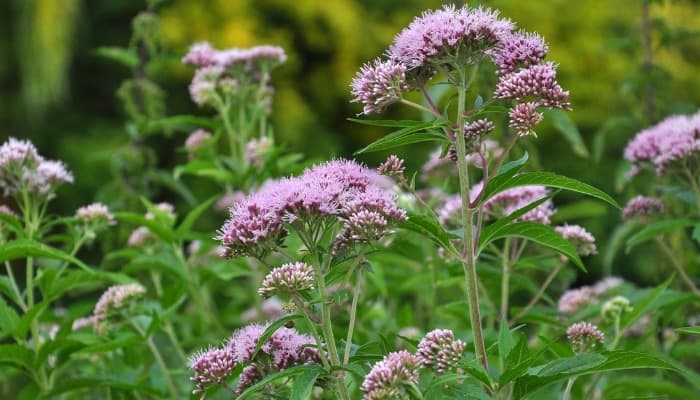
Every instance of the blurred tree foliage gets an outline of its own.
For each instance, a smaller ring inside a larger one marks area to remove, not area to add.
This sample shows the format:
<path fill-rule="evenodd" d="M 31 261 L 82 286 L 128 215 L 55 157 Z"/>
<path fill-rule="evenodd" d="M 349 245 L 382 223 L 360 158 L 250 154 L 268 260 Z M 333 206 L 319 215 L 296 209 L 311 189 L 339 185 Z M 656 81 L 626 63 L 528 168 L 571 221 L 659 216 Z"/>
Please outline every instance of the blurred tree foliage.
<path fill-rule="evenodd" d="M 483 0 L 470 3 L 499 8 L 503 15 L 515 17 L 523 29 L 540 32 L 549 41 L 551 57 L 559 62 L 560 84 L 571 91 L 574 111 L 570 113 L 583 139 L 576 154 L 566 137 L 558 133 L 554 117 L 540 130 L 539 139 L 526 145 L 531 157 L 544 168 L 592 183 L 625 199 L 635 191 L 619 184 L 625 166 L 620 161 L 624 145 L 638 129 L 671 113 L 693 111 L 700 105 L 700 41 L 693 27 L 700 25 L 700 2 L 687 0 L 623 0 L 612 2 L 599 0 L 528 2 L 508 0 Z M 272 78 L 276 88 L 274 120 L 277 140 L 312 157 L 349 156 L 357 149 L 386 132 L 379 129 L 351 123 L 345 119 L 361 111 L 358 105 L 349 103 L 349 83 L 361 64 L 381 55 L 398 31 L 423 9 L 439 7 L 443 2 L 432 0 L 235 0 L 165 0 L 159 6 L 162 46 L 173 55 L 146 71 L 165 93 L 166 115 L 203 113 L 190 101 L 187 88 L 193 70 L 179 64 L 179 58 L 193 42 L 208 40 L 220 49 L 270 43 L 285 47 L 290 59 Z M 133 17 L 146 6 L 145 0 L 10 0 L 0 3 L 0 138 L 11 135 L 31 138 L 48 157 L 64 159 L 76 174 L 76 185 L 54 205 L 69 210 L 89 201 L 108 174 L 114 149 L 129 141 L 125 128 L 126 113 L 115 95 L 123 80 L 132 78 L 130 70 L 96 55 L 98 46 L 127 46 Z M 609 232 L 619 219 L 614 210 L 588 206 L 570 211 L 571 219 L 589 226 L 605 249 Z M 158 162 L 166 168 L 183 159 L 184 153 L 173 151 L 184 141 L 184 136 L 150 138 L 158 145 Z M 428 155 L 402 153 L 410 168 L 418 168 Z M 658 280 L 658 275 L 625 270 L 624 274 L 640 281 Z M 402 118 L 403 109 L 391 106 L 387 118 Z M 618 257 L 616 265 L 631 265 L 634 259 Z M 385 155 L 363 159 L 372 165 Z M 643 19 L 644 7 L 648 7 L 650 17 Z M 651 41 L 645 42 L 645 25 Z M 601 260 L 592 269 L 602 269 Z M 654 108 L 647 107 L 651 95 Z"/>

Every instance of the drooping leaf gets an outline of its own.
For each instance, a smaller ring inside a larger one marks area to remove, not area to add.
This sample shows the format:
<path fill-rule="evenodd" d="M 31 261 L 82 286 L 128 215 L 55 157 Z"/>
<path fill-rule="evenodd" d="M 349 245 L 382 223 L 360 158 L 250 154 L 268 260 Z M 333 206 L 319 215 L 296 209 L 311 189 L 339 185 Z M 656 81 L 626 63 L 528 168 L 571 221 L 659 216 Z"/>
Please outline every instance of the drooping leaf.
<path fill-rule="evenodd" d="M 562 238 L 552 227 L 538 223 L 532 222 L 517 222 L 500 227 L 497 231 L 490 233 L 489 242 L 499 239 L 509 237 L 519 237 L 539 244 L 549 248 L 565 256 L 584 271 L 587 271 L 575 249 L 568 241 Z M 485 242 L 479 245 L 479 252 L 483 251 L 488 242 Z"/>
<path fill-rule="evenodd" d="M 623 314 L 621 324 L 621 329 L 623 330 L 631 326 L 653 307 L 654 302 L 661 296 L 672 281 L 673 277 L 672 277 L 651 291 L 640 301 L 636 301 L 632 310 Z"/>
<path fill-rule="evenodd" d="M 597 354 L 583 354 L 568 358 L 556 360 L 541 366 L 532 368 L 529 374 L 516 380 L 513 392 L 515 399 L 520 399 L 552 383 L 573 377 L 595 373 L 642 368 L 677 370 L 673 365 L 653 355 L 644 353 L 619 350 L 621 351 L 604 352 Z"/>
<path fill-rule="evenodd" d="M 355 155 L 384 150 L 422 141 L 447 141 L 446 135 L 434 129 L 445 125 L 444 121 L 434 120 L 433 121 L 423 122 L 417 124 L 413 126 L 403 128 L 386 135 L 362 149 L 355 152 Z"/>
<path fill-rule="evenodd" d="M 453 247 L 449 240 L 457 237 L 447 232 L 433 216 L 425 214 L 419 214 L 409 211 L 407 220 L 400 224 L 402 228 L 418 233 L 428 238 L 446 249 L 450 249 Z"/>
<path fill-rule="evenodd" d="M 40 257 L 54 259 L 64 261 L 77 266 L 89 272 L 93 271 L 84 263 L 71 255 L 60 250 L 32 240 L 26 239 L 20 239 L 4 244 L 0 249 L 0 262 L 30 257 Z"/>
<path fill-rule="evenodd" d="M 531 172 L 514 176 L 506 180 L 498 180 L 495 178 L 487 184 L 484 200 L 489 198 L 496 194 L 513 187 L 529 185 L 540 185 L 567 190 L 591 196 L 606 202 L 618 209 L 622 207 L 610 196 L 604 192 L 590 185 L 572 178 L 567 177 L 547 172 Z"/>
<path fill-rule="evenodd" d="M 319 368 L 314 369 L 309 369 L 304 371 L 294 379 L 289 399 L 292 400 L 307 400 L 312 392 L 315 382 L 323 370 Z"/>
<path fill-rule="evenodd" d="M 300 366 L 295 366 L 281 371 L 267 376 L 260 381 L 246 389 L 236 400 L 242 400 L 248 398 L 255 393 L 259 391 L 269 384 L 279 380 L 299 375 L 311 370 L 319 371 L 319 375 L 322 370 L 320 366 L 316 365 L 304 365 Z"/>
<path fill-rule="evenodd" d="M 106 46 L 102 46 L 95 49 L 95 54 L 102 57 L 115 61 L 131 69 L 136 68 L 139 62 L 137 54 L 133 50 L 126 48 Z"/>

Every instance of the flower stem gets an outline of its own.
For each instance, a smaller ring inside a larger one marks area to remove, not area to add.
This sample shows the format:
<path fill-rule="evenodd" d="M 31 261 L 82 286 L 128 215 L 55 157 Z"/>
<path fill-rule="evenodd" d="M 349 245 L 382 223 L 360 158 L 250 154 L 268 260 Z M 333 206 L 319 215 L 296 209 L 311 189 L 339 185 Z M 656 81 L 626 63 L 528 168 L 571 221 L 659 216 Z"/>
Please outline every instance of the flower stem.
<path fill-rule="evenodd" d="M 477 287 L 476 261 L 474 252 L 473 229 L 474 209 L 470 206 L 469 191 L 470 186 L 469 181 L 464 132 L 464 116 L 466 96 L 464 71 L 460 71 L 462 87 L 458 87 L 457 141 L 457 157 L 462 205 L 461 206 L 462 222 L 464 234 L 464 250 L 463 265 L 469 314 L 474 340 L 477 360 L 488 370 L 488 363 L 482 330 Z"/>
<path fill-rule="evenodd" d="M 508 319 L 509 288 L 510 272 L 510 251 L 511 239 L 506 237 L 502 257 L 502 266 L 501 289 L 501 299 L 499 316 L 500 316 L 502 323 L 507 323 Z"/>
<path fill-rule="evenodd" d="M 527 304 L 511 321 L 516 321 L 520 319 L 525 316 L 530 309 L 537 303 L 553 280 L 562 268 L 564 263 L 559 263 L 550 273 L 546 278 L 544 282 L 541 286 L 538 291 Z"/>
<path fill-rule="evenodd" d="M 685 270 L 679 259 L 678 259 L 676 255 L 666 242 L 659 236 L 654 239 L 668 257 L 674 267 L 684 282 L 691 290 L 696 296 L 700 296 L 700 291 L 692 279 Z"/>
<path fill-rule="evenodd" d="M 360 291 L 362 280 L 362 268 L 357 269 L 357 278 L 355 287 L 353 295 L 352 303 L 350 311 L 350 318 L 347 335 L 343 359 L 343 364 L 347 364 L 349 360 L 352 343 L 353 333 L 355 325 L 356 320 L 357 308 Z"/>
<path fill-rule="evenodd" d="M 575 377 L 568 379 L 562 399 L 565 400 L 570 400 L 571 398 L 571 393 L 574 383 L 576 379 Z"/>
<path fill-rule="evenodd" d="M 162 371 L 172 399 L 179 398 L 179 394 L 177 389 L 170 375 L 166 364 L 160 352 L 150 336 L 148 336 L 144 330 L 136 324 L 133 320 L 129 318 L 128 320 L 130 324 L 136 331 L 146 342 L 154 358 Z"/>
<path fill-rule="evenodd" d="M 295 295 L 292 299 L 297 308 L 301 310 L 305 320 L 309 326 L 309 328 L 317 344 L 322 365 L 327 369 L 331 368 L 330 367 L 327 358 L 323 351 L 321 351 L 321 345 L 322 341 L 316 329 L 316 326 L 310 316 L 307 307 L 306 308 L 303 301 Z"/>

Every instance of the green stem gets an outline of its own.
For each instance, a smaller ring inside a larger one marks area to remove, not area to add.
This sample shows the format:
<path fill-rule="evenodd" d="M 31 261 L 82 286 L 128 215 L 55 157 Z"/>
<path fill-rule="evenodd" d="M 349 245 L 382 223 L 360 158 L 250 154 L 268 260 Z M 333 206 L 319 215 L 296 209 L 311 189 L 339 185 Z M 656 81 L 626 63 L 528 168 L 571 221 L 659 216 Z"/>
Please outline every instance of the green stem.
<path fill-rule="evenodd" d="M 543 283 L 537 292 L 527 304 L 511 321 L 516 321 L 520 319 L 527 314 L 527 313 L 539 300 L 543 296 L 545 291 L 562 268 L 564 264 L 559 262 L 556 267 L 552 270 Z"/>
<path fill-rule="evenodd" d="M 170 393 L 171 398 L 175 399 L 179 398 L 179 394 L 177 389 L 170 375 L 166 364 L 160 352 L 150 336 L 148 336 L 144 330 L 136 324 L 133 320 L 129 318 L 128 320 L 131 325 L 143 339 L 145 339 L 148 346 L 153 356 L 160 368 L 163 374 Z"/>
<path fill-rule="evenodd" d="M 9 262 L 5 260 L 4 264 L 12 287 L 15 294 L 16 298 L 15 302 L 19 305 L 23 312 L 26 312 L 28 308 L 25 302 L 14 277 L 14 273 L 12 272 L 12 268 Z"/>
<path fill-rule="evenodd" d="M 466 91 L 464 87 L 458 87 L 457 141 L 458 165 L 462 205 L 461 210 L 464 235 L 464 250 L 463 265 L 470 321 L 474 338 L 476 356 L 478 361 L 488 370 L 488 363 L 482 329 L 477 286 L 476 261 L 474 252 L 473 227 L 474 209 L 470 206 L 469 191 L 470 187 L 466 154 L 464 131 L 464 116 L 466 96 Z M 464 71 L 460 71 L 461 84 L 464 85 Z"/>
<path fill-rule="evenodd" d="M 347 335 L 343 359 L 343 364 L 347 364 L 349 360 L 352 343 L 353 333 L 356 321 L 357 308 L 360 291 L 362 280 L 362 268 L 357 269 L 357 278 L 355 287 L 353 295 L 352 303 L 350 311 L 350 318 Z"/>
<path fill-rule="evenodd" d="M 317 344 L 322 365 L 328 370 L 330 370 L 330 366 L 325 353 L 322 351 L 321 346 L 323 342 L 316 329 L 316 325 L 313 321 L 310 316 L 309 311 L 305 305 L 303 300 L 295 295 L 292 299 L 297 308 L 301 310 L 305 320 L 309 326 L 309 328 Z"/>
<path fill-rule="evenodd" d="M 571 398 L 571 393 L 574 383 L 576 379 L 575 377 L 568 379 L 562 399 L 565 400 L 570 400 Z"/>
<path fill-rule="evenodd" d="M 507 324 L 508 318 L 509 289 L 510 271 L 510 249 L 511 239 L 506 237 L 502 259 L 502 267 L 501 290 L 501 299 L 499 316 L 500 316 L 502 322 Z"/>
<path fill-rule="evenodd" d="M 335 341 L 332 326 L 332 322 L 330 312 L 329 300 L 327 296 L 327 292 L 324 275 L 325 266 L 321 266 L 320 258 L 317 254 L 319 268 L 315 269 L 315 275 L 317 285 L 321 299 L 322 325 L 322 332 L 328 348 L 331 367 L 337 367 L 341 366 L 339 355 Z M 345 400 L 349 400 L 350 397 L 343 379 L 336 377 L 336 385 L 341 399 Z"/>
<path fill-rule="evenodd" d="M 696 296 L 700 296 L 700 291 L 686 271 L 677 256 L 665 241 L 659 236 L 654 239 L 662 249 L 667 256 L 685 284 L 687 285 Z"/>

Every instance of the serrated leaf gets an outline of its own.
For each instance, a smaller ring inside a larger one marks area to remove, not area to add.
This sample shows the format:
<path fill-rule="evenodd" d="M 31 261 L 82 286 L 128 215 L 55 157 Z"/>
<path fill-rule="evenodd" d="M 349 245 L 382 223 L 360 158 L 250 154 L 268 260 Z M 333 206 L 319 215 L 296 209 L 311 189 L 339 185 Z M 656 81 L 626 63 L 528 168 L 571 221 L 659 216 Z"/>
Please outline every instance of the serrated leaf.
<path fill-rule="evenodd" d="M 444 121 L 432 120 L 434 121 L 422 122 L 413 126 L 403 128 L 384 136 L 360 150 L 356 151 L 355 155 L 384 150 L 422 141 L 447 141 L 446 136 L 442 133 L 434 130 L 434 128 L 438 128 L 445 125 Z"/>
<path fill-rule="evenodd" d="M 532 222 L 517 222 L 500 227 L 496 232 L 490 233 L 490 241 L 508 237 L 519 237 L 539 244 L 549 248 L 565 256 L 584 271 L 586 271 L 586 269 L 572 244 L 560 236 L 552 227 L 538 223 Z M 479 252 L 483 251 L 486 244 L 479 245 Z"/>
<path fill-rule="evenodd" d="M 562 134 L 567 141 L 571 144 L 572 149 L 576 155 L 583 157 L 588 158 L 590 154 L 585 144 L 577 127 L 566 111 L 552 109 L 552 110 L 544 110 L 545 118 L 552 120 L 554 126 L 557 131 Z"/>
<path fill-rule="evenodd" d="M 447 232 L 439 223 L 435 218 L 430 215 L 422 214 L 417 214 L 409 211 L 407 220 L 402 223 L 400 227 L 418 233 L 430 239 L 446 249 L 450 249 L 453 247 L 449 240 L 458 237 Z"/>
<path fill-rule="evenodd" d="M 673 365 L 657 357 L 650 354 L 628 351 L 613 351 L 593 355 L 587 354 L 580 355 L 567 359 L 561 359 L 530 369 L 532 373 L 516 380 L 513 392 L 515 398 L 520 399 L 552 383 L 573 377 L 602 372 L 643 368 L 669 369 L 679 371 Z"/>
<path fill-rule="evenodd" d="M 494 178 L 487 185 L 485 195 L 482 202 L 496 194 L 513 187 L 529 185 L 540 185 L 562 189 L 588 195 L 597 198 L 610 204 L 619 210 L 621 208 L 617 202 L 610 196 L 604 192 L 590 185 L 575 179 L 547 172 L 531 172 L 518 175 L 506 180 Z"/>
<path fill-rule="evenodd" d="M 30 257 L 41 257 L 55 259 L 67 262 L 75 265 L 89 272 L 93 272 L 88 266 L 81 261 L 67 253 L 60 250 L 32 240 L 24 239 L 20 239 L 4 244 L 0 250 L 0 262 Z"/>
<path fill-rule="evenodd" d="M 626 253 L 628 253 L 635 247 L 657 236 L 672 230 L 688 227 L 696 224 L 698 222 L 685 218 L 678 218 L 680 219 L 664 220 L 653 223 L 647 226 L 629 238 L 626 243 Z"/>

